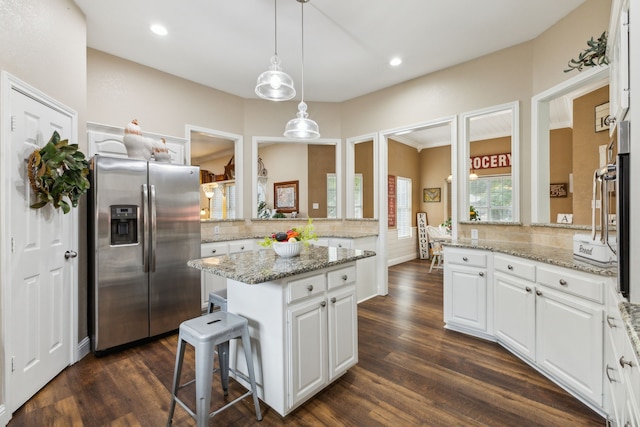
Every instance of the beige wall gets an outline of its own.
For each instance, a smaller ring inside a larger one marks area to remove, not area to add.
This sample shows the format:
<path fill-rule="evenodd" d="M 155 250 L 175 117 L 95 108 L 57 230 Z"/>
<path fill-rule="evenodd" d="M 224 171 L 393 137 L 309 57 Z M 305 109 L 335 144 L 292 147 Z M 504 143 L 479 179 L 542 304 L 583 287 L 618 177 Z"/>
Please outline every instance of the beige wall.
<path fill-rule="evenodd" d="M 420 170 L 419 154 L 415 148 L 406 145 L 393 140 L 389 140 L 388 173 L 390 175 L 412 179 L 412 226 L 416 226 L 416 213 L 420 211 L 422 190 L 419 186 L 421 181 Z"/>
<path fill-rule="evenodd" d="M 374 198 L 374 162 L 373 141 L 367 141 L 361 143 L 355 144 L 354 150 L 355 154 L 355 163 L 354 172 L 357 173 L 362 174 L 363 186 L 362 190 L 363 194 L 363 218 L 374 218 L 374 206 L 373 202 Z"/>
<path fill-rule="evenodd" d="M 569 188 L 569 175 L 573 169 L 573 147 L 573 132 L 571 128 L 561 128 L 550 131 L 550 161 L 550 183 L 566 183 Z M 567 191 L 567 197 L 556 197 L 550 198 L 550 215 L 549 222 L 554 223 L 557 219 L 557 214 L 562 213 L 573 214 L 573 192 Z"/>
<path fill-rule="evenodd" d="M 573 107 L 573 117 L 574 121 L 573 136 L 574 144 L 580 147 L 573 150 L 574 180 L 573 195 L 574 223 L 581 224 L 591 224 L 591 208 L 593 177 L 595 169 L 599 167 L 599 146 L 608 145 L 610 140 L 608 131 L 595 132 L 595 106 L 609 101 L 608 85 L 595 91 L 574 100 Z"/>
<path fill-rule="evenodd" d="M 334 146 L 320 145 L 308 145 L 308 202 L 306 210 L 311 218 L 327 218 L 327 174 L 336 172 L 336 149 Z M 313 209 L 313 203 L 318 203 L 318 209 Z"/>
<path fill-rule="evenodd" d="M 420 151 L 420 168 L 421 182 L 420 189 L 421 198 L 419 206 L 419 210 L 427 213 L 428 224 L 435 226 L 443 223 L 448 217 L 444 211 L 447 194 L 445 187 L 447 186 L 446 179 L 451 173 L 451 151 L 449 146 L 443 146 L 427 149 Z M 421 192 L 426 188 L 441 188 L 441 202 L 425 202 Z"/>

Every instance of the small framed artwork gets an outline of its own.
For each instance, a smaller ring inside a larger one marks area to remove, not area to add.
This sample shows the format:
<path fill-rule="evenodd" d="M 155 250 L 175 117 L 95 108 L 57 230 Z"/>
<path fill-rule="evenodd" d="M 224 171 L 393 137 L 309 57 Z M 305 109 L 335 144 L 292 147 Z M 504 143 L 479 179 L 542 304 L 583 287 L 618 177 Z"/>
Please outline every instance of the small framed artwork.
<path fill-rule="evenodd" d="M 441 200 L 441 188 L 437 187 L 439 188 L 424 188 L 423 191 L 423 201 L 426 202 L 440 202 Z"/>
<path fill-rule="evenodd" d="M 298 180 L 292 181 L 274 183 L 274 206 L 277 212 L 289 213 L 294 212 L 298 212 Z"/>
<path fill-rule="evenodd" d="M 566 183 L 554 183 L 550 184 L 550 197 L 553 198 L 567 197 L 568 193 L 568 184 Z"/>
<path fill-rule="evenodd" d="M 609 129 L 610 122 L 609 107 L 609 102 L 598 105 L 595 108 L 595 132 L 605 131 Z"/>

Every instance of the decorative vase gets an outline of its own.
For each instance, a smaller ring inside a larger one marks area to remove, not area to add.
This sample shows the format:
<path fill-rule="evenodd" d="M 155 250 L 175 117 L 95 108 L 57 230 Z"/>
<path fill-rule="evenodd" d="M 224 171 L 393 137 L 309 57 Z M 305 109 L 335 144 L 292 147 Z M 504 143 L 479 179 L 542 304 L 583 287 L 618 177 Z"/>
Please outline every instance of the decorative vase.
<path fill-rule="evenodd" d="M 141 127 L 139 127 L 137 119 L 134 119 L 125 127 L 123 141 L 127 151 L 128 158 L 149 160 L 151 158 L 153 141 L 142 135 Z"/>

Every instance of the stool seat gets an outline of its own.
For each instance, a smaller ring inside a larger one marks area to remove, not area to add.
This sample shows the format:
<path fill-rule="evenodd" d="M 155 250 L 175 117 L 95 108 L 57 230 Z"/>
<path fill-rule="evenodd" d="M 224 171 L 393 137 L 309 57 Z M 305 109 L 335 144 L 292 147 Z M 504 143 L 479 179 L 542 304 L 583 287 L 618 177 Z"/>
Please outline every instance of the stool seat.
<path fill-rule="evenodd" d="M 179 329 L 178 345 L 172 390 L 172 395 L 167 426 L 171 426 L 176 402 L 182 406 L 196 421 L 198 427 L 204 427 L 208 425 L 208 419 L 248 396 L 252 394 L 258 422 L 262 419 L 257 394 L 254 370 L 247 319 L 225 311 L 218 311 L 182 322 Z M 248 373 L 248 379 L 238 372 L 233 372 L 250 384 L 251 389 L 239 397 L 216 410 L 210 413 L 211 391 L 211 385 L 214 362 L 214 355 L 216 346 L 219 358 L 219 368 L 222 386 L 225 396 L 227 395 L 229 378 L 229 340 L 241 338 L 246 361 Z M 195 380 L 179 385 L 185 351 L 187 344 L 193 345 L 195 352 Z M 192 411 L 182 400 L 177 397 L 179 389 L 196 381 L 196 411 Z"/>

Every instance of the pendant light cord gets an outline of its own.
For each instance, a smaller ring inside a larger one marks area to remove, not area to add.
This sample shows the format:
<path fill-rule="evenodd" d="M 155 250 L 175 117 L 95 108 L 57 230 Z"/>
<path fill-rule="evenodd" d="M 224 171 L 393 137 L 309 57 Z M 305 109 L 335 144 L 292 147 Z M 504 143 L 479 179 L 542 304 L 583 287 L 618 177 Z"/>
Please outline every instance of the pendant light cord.
<path fill-rule="evenodd" d="M 304 2 L 301 2 L 301 52 L 301 63 L 302 67 L 301 72 L 301 87 L 302 85 L 301 94 L 301 102 L 304 102 Z"/>
<path fill-rule="evenodd" d="M 274 0 L 274 55 L 277 56 L 278 52 L 277 31 L 277 0 Z"/>

